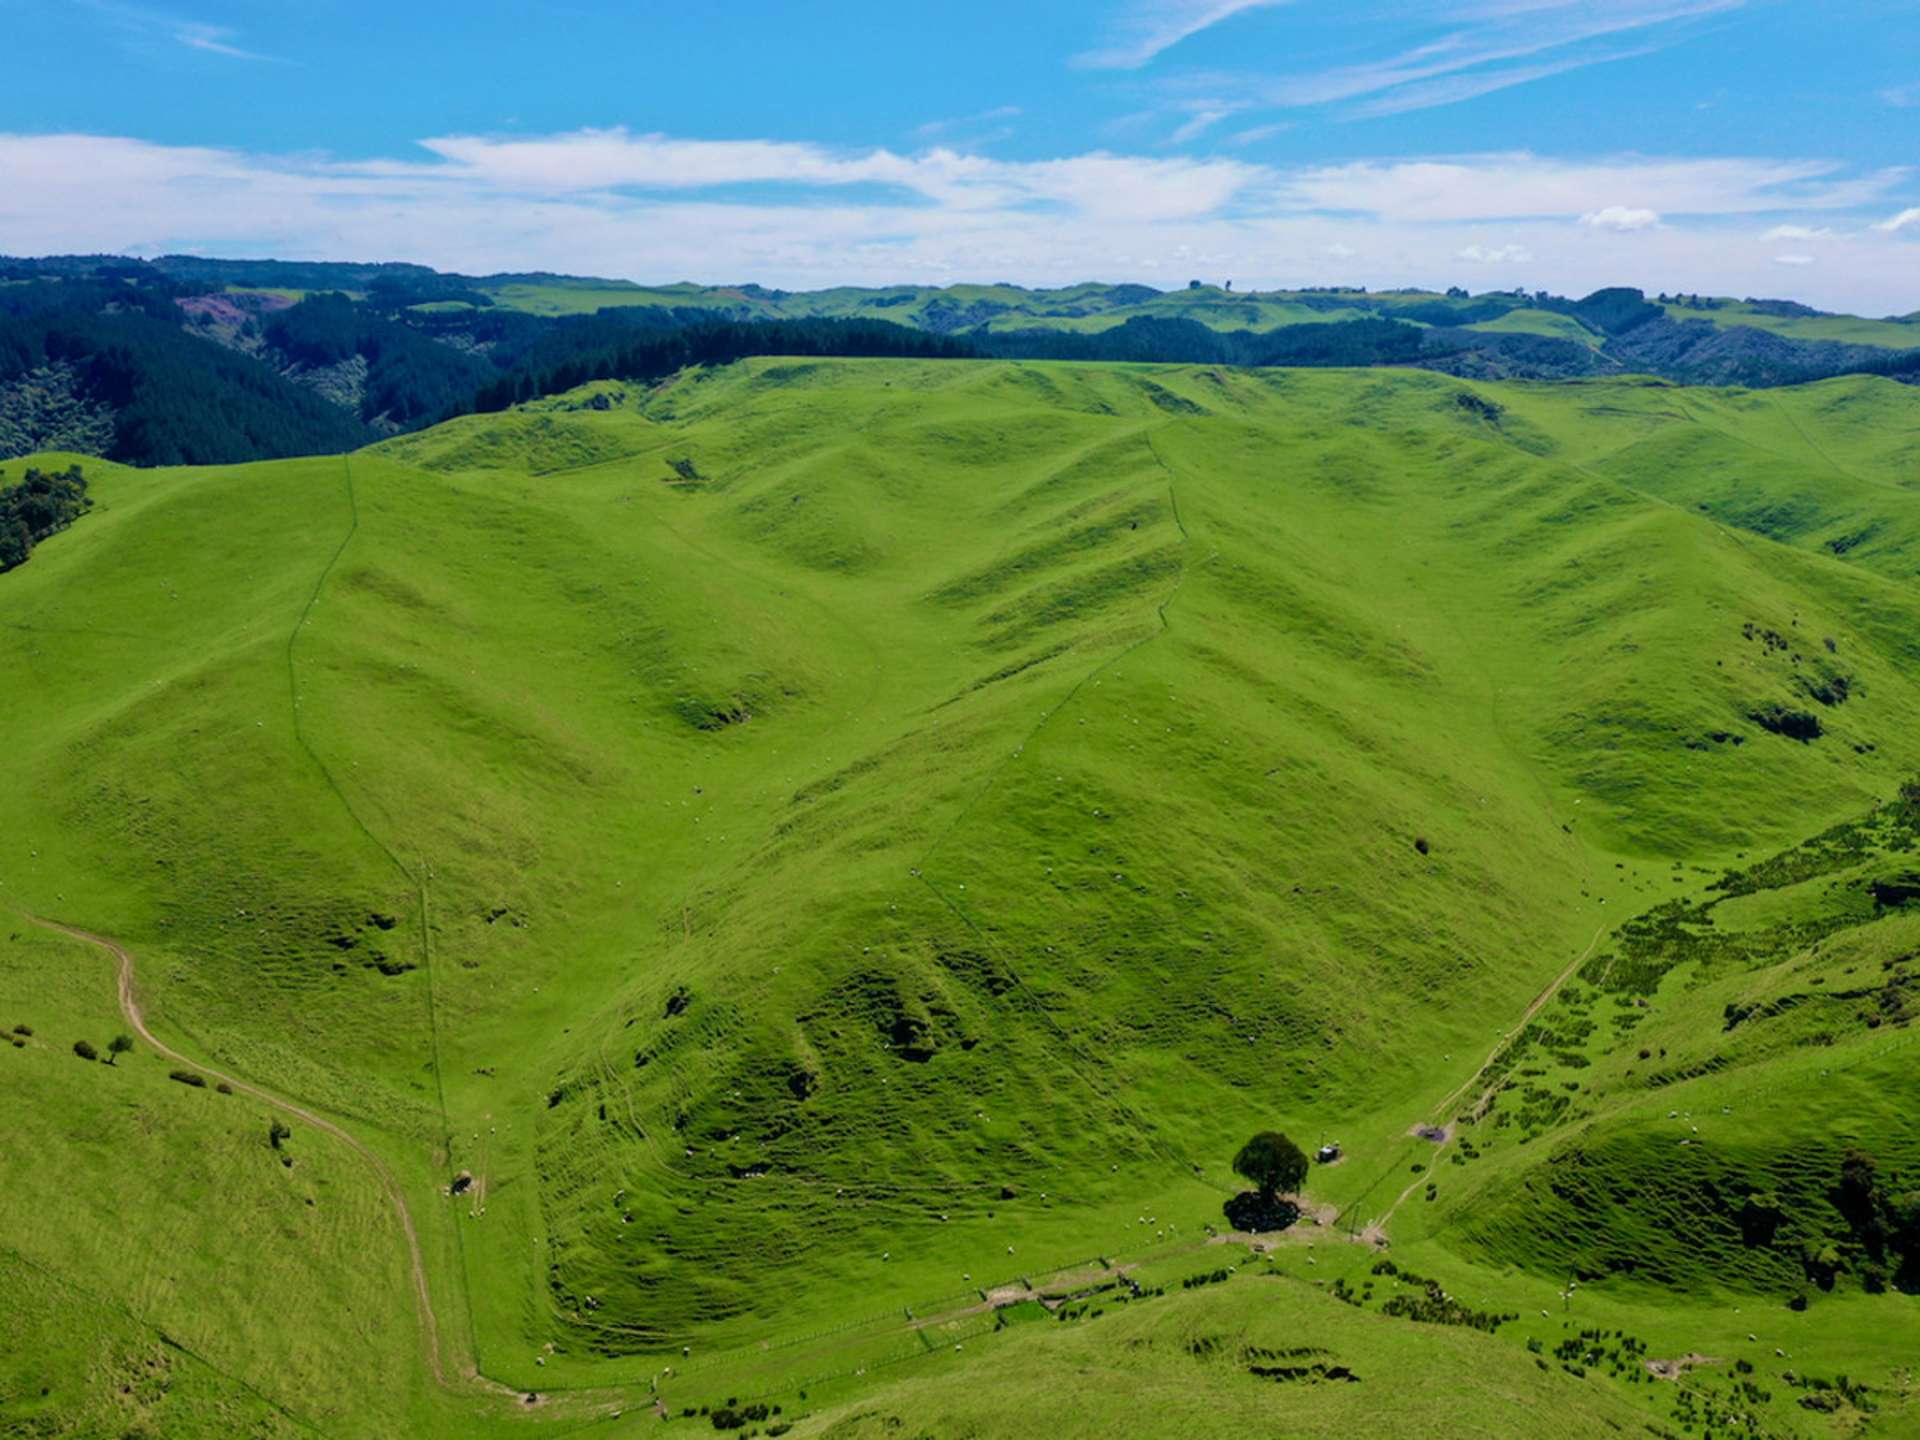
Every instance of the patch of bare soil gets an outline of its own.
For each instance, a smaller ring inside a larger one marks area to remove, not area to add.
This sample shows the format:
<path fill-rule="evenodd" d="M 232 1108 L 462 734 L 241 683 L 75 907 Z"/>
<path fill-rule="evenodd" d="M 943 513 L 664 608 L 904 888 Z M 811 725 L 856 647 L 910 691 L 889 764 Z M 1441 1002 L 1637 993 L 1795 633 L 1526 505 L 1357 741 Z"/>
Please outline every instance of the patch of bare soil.
<path fill-rule="evenodd" d="M 1671 1382 L 1679 1382 L 1690 1369 L 1700 1366 L 1719 1364 L 1717 1359 L 1696 1353 L 1689 1354 L 1668 1360 L 1651 1359 L 1644 1362 L 1646 1370 L 1657 1378 Z"/>

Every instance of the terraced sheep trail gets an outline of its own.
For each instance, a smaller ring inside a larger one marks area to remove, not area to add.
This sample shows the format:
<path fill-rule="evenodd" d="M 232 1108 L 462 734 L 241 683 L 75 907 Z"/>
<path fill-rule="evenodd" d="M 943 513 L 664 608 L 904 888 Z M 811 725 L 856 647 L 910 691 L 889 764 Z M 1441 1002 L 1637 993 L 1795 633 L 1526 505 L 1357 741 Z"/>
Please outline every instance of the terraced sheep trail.
<path fill-rule="evenodd" d="M 439 1349 L 439 1330 L 415 1222 L 398 1180 L 383 1160 L 364 1143 L 332 1121 L 296 1103 L 270 1093 L 256 1085 L 181 1054 L 160 1040 L 148 1026 L 136 995 L 134 957 L 125 947 L 110 939 L 76 927 L 37 916 L 29 916 L 35 924 L 108 952 L 117 962 L 118 1006 L 133 1031 L 159 1055 L 228 1085 L 340 1141 L 371 1168 L 393 1208 L 406 1243 L 420 1323 L 425 1360 L 436 1385 L 448 1387 Z M 473 1376 L 476 1382 L 505 1393 L 514 1393 Z"/>

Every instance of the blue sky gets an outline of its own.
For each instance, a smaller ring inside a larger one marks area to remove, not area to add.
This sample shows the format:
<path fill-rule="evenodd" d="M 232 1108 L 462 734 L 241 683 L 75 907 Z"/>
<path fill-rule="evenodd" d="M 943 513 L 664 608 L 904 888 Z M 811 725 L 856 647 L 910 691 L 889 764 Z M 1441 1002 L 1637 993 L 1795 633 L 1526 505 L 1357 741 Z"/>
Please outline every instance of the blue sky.
<path fill-rule="evenodd" d="M 1880 314 L 1920 309 L 1920 0 L 1033 0 L 519 4 L 310 0 L 0 0 L 7 84 L 0 92 L 0 252 L 187 250 L 309 258 L 404 258 L 473 271 L 548 268 L 652 280 L 755 281 L 790 286 L 896 282 L 1234 279 L 1240 287 L 1342 283 L 1593 288 L 1601 284 L 1800 297 Z"/>

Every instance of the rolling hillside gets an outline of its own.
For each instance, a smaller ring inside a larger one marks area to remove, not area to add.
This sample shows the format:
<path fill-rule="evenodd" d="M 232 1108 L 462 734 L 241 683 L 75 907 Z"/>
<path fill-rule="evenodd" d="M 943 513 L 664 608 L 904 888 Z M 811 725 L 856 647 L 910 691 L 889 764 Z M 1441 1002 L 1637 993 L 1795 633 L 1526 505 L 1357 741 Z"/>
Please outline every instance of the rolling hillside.
<path fill-rule="evenodd" d="M 336 452 L 464 414 L 560 393 L 598 377 L 656 379 L 682 364 L 784 354 L 1198 364 L 1247 368 L 1417 366 L 1473 380 L 1556 380 L 1646 374 L 1690 384 L 1771 388 L 1864 373 L 1912 383 L 1920 374 L 1920 330 L 1910 320 L 1829 315 L 1789 301 L 1658 295 L 1615 286 L 1576 300 L 1540 292 L 1329 289 L 1251 293 L 1199 282 L 1165 293 L 1144 285 L 1088 283 L 1044 291 L 1002 284 L 790 292 L 745 286 L 656 285 L 542 274 L 446 275 L 415 265 L 339 264 L 167 257 L 151 262 L 86 256 L 0 261 L 0 459 L 59 448 L 141 465 L 222 463 Z M 682 341 L 686 354 L 664 367 L 641 363 L 638 352 Z"/>
<path fill-rule="evenodd" d="M 1587 1434 L 1900 1435 L 1919 1422 L 1907 1217 L 1920 1177 L 1908 996 L 1920 896 L 1920 392 L 1867 376 L 1751 393 L 1609 377 L 1559 385 L 1469 381 L 1421 371 L 759 357 L 646 385 L 612 380 L 336 456 L 143 471 L 82 458 L 95 508 L 0 579 L 1 907 L 0 1101 L 22 1126 L 0 1161 L 0 1278 L 31 1301 L 0 1322 L 0 1434 L 620 1435 L 716 1427 L 801 1435 L 1115 1433 L 1145 1406 L 1192 1434 L 1353 1434 L 1389 1414 L 1411 1434 Z M 1235 1148 L 1268 1126 L 1346 1149 L 1309 1178 L 1304 1221 L 1275 1242 L 1222 1234 Z M 123 946 L 148 1036 L 110 1066 L 73 1054 L 126 1029 L 110 948 Z M 1515 307 L 1470 323 L 1560 334 L 1581 317 Z"/>

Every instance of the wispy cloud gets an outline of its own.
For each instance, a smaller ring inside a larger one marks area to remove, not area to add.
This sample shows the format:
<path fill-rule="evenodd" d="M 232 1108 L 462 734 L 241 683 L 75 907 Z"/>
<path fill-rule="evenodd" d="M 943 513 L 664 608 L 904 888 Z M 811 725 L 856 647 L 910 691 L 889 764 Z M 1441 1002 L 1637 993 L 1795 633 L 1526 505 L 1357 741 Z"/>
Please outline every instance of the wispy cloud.
<path fill-rule="evenodd" d="M 1887 104 L 1896 108 L 1912 108 L 1920 106 L 1920 83 L 1916 83 L 1884 89 L 1879 92 L 1881 99 Z"/>
<path fill-rule="evenodd" d="M 1170 135 L 1166 143 L 1171 146 L 1185 145 L 1196 139 L 1233 113 L 1230 109 L 1203 109 L 1195 112 Z"/>
<path fill-rule="evenodd" d="M 118 0 L 80 0 L 83 6 L 107 19 L 123 30 L 147 39 L 166 39 L 186 48 L 226 58 L 246 61 L 273 62 L 280 58 L 244 48 L 238 42 L 238 32 L 230 27 L 207 23 L 139 5 L 122 3 Z"/>
<path fill-rule="evenodd" d="M 1189 81 L 1225 93 L 1236 90 L 1251 103 L 1284 110 L 1343 105 L 1346 118 L 1370 118 L 1453 104 L 1595 65 L 1619 62 L 1652 53 L 1685 37 L 1688 22 L 1743 8 L 1750 0 L 1508 0 L 1471 6 L 1455 13 L 1453 26 L 1438 37 L 1373 59 L 1277 75 L 1198 76 Z"/>
<path fill-rule="evenodd" d="M 1103 45 L 1074 57 L 1076 64 L 1090 68 L 1115 69 L 1137 69 L 1184 40 L 1244 12 L 1286 4 L 1292 0 L 1134 0 L 1111 29 Z"/>
<path fill-rule="evenodd" d="M 958 134 L 977 135 L 982 129 L 989 129 L 1001 135 L 1009 132 L 1008 122 L 1022 116 L 1022 107 L 1015 105 L 1001 105 L 967 115 L 930 121 L 915 128 L 913 132 L 916 138 L 929 141 Z"/>
<path fill-rule="evenodd" d="M 1253 145 L 1294 128 L 1291 121 L 1280 121 L 1251 127 L 1237 131 L 1228 137 L 1228 143 L 1238 146 Z"/>
<path fill-rule="evenodd" d="M 1348 118 L 1375 118 L 1450 105 L 1595 65 L 1632 59 L 1652 52 L 1645 47 L 1575 56 L 1529 64 L 1503 65 L 1463 71 L 1396 87 L 1348 110 Z"/>
<path fill-rule="evenodd" d="M 1895 233 L 1911 227 L 1920 227 L 1920 208 L 1909 208 L 1874 226 L 1875 230 L 1885 233 Z"/>

